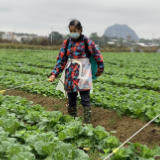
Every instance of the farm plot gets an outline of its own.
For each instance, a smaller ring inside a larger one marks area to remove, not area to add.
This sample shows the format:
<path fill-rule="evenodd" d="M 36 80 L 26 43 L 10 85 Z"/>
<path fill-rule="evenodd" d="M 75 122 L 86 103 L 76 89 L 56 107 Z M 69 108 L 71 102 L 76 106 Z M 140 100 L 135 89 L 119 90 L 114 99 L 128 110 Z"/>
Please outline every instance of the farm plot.
<path fill-rule="evenodd" d="M 105 64 L 105 73 L 100 77 L 94 81 L 94 92 L 91 96 L 91 101 L 93 106 L 101 107 L 115 111 L 120 115 L 125 115 L 146 120 L 150 120 L 159 113 L 160 109 L 160 94 L 156 92 L 160 91 L 160 74 L 155 74 L 158 73 L 160 68 L 159 65 L 160 55 L 156 54 L 148 53 L 137 54 L 129 53 L 103 53 Z M 49 96 L 56 98 L 62 98 L 63 94 L 60 92 L 55 90 L 55 87 L 58 82 L 58 80 L 52 83 L 46 82 L 39 84 L 23 86 L 23 85 L 35 82 L 47 80 L 48 76 L 56 62 L 56 57 L 58 52 L 44 51 L 17 50 L 16 50 L 0 50 L 0 87 L 3 89 L 22 86 L 18 88 L 17 89 L 26 91 L 32 93 L 40 94 L 46 97 Z M 141 155 L 141 152 L 145 147 L 138 144 L 131 144 L 128 153 L 126 148 L 121 150 L 116 154 L 125 155 L 128 157 L 132 157 L 133 154 L 135 154 L 137 147 L 141 148 L 139 154 L 135 155 L 140 158 L 149 158 L 154 156 L 158 156 L 157 152 L 159 148 L 153 149 L 153 152 L 151 152 L 147 149 L 146 154 Z M 113 146 L 113 148 L 107 146 L 106 148 L 101 148 L 97 147 L 96 150 L 102 150 L 102 152 L 107 154 L 113 150 L 117 146 Z M 154 121 L 159 125 L 160 118 Z M 84 148 L 87 146 L 76 146 L 78 148 Z M 93 151 L 92 146 L 88 146 Z M 147 152 L 152 153 L 147 156 Z M 74 145 L 77 142 L 73 141 Z M 117 158 L 116 155 L 112 158 Z"/>
<path fill-rule="evenodd" d="M 0 151 L 0 158 L 3 159 L 19 160 L 23 159 L 32 160 L 43 160 L 41 159 L 49 160 L 53 159 L 58 160 L 89 160 L 89 156 L 83 151 L 89 151 L 93 153 L 97 151 L 101 152 L 101 158 L 104 158 L 106 156 L 121 144 L 117 138 L 100 126 L 94 128 L 89 124 L 82 126 L 82 120 L 79 118 L 74 119 L 68 115 L 64 115 L 58 111 L 45 111 L 44 108 L 39 105 L 31 105 L 32 103 L 28 101 L 24 98 L 12 96 L 4 96 L 0 95 L 0 137 L 1 150 Z M 160 155 L 160 147 L 155 147 L 151 149 L 138 143 L 133 144 L 129 142 L 128 147 L 122 148 L 115 153 L 110 160 L 128 159 L 130 160 L 137 159 L 141 160 L 145 158 L 148 159 L 153 160 Z"/>
<path fill-rule="evenodd" d="M 114 110 L 123 115 L 123 114 L 128 115 L 134 118 L 142 118 L 148 120 L 153 118 L 160 110 L 160 94 L 154 91 L 160 91 L 160 76 L 159 71 L 160 67 L 159 64 L 160 56 L 159 54 L 145 53 L 138 54 L 128 53 L 122 53 L 118 54 L 114 53 L 103 53 L 105 64 L 105 73 L 100 77 L 94 81 L 94 92 L 91 96 L 91 100 L 92 104 L 101 107 Z M 56 61 L 57 52 L 52 53 L 51 51 L 38 51 L 34 52 L 27 50 L 8 50 L 1 50 L 0 75 L 0 85 L 4 87 L 9 88 L 21 86 L 19 89 L 34 93 L 40 94 L 46 96 L 50 96 L 60 98 L 64 97 L 60 91 L 56 91 L 55 88 L 58 82 L 58 78 L 53 84 L 46 82 L 29 86 L 22 86 L 23 85 L 35 82 L 47 80 L 48 77 Z M 155 122 L 159 123 L 160 119 L 155 120 Z"/>

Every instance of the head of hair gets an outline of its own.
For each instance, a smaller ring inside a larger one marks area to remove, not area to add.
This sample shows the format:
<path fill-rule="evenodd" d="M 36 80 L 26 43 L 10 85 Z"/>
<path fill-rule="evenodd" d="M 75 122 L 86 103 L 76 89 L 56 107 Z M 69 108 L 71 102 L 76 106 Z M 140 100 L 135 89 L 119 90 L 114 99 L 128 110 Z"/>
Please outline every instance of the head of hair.
<path fill-rule="evenodd" d="M 72 22 L 71 20 L 68 26 L 68 27 L 73 26 L 77 29 L 79 30 L 83 30 L 82 27 L 81 23 L 79 22 L 81 21 L 76 20 L 72 20 Z"/>

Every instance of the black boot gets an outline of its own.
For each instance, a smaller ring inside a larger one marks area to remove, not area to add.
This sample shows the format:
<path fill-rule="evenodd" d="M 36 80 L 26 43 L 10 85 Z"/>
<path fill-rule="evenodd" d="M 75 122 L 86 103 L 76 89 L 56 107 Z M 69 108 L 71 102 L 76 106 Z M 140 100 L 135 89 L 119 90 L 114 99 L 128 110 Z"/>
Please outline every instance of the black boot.
<path fill-rule="evenodd" d="M 91 122 L 91 107 L 84 107 L 84 122 L 88 124 L 92 123 Z"/>
<path fill-rule="evenodd" d="M 73 117 L 75 118 L 77 115 L 77 108 L 75 107 L 68 107 L 68 114 Z"/>

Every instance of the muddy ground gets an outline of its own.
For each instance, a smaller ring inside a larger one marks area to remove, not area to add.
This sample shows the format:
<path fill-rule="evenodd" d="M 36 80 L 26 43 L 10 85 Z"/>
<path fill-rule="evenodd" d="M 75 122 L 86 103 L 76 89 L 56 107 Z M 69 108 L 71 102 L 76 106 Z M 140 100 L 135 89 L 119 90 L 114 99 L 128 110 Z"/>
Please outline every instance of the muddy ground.
<path fill-rule="evenodd" d="M 108 132 L 112 131 L 116 131 L 115 135 L 114 133 L 113 135 L 117 137 L 121 142 L 123 142 L 136 132 L 143 126 L 148 122 L 141 121 L 140 119 L 133 119 L 129 117 L 123 116 L 119 116 L 116 112 L 101 108 L 93 107 L 92 105 L 92 123 L 94 127 L 98 126 L 99 125 L 104 127 Z M 67 114 L 66 100 L 62 99 L 55 99 L 51 97 L 44 97 L 40 95 L 35 94 L 31 94 L 24 91 L 12 90 L 11 91 L 7 91 L 4 95 L 8 95 L 19 96 L 26 98 L 30 101 L 33 101 L 33 104 L 39 104 L 48 109 L 45 109 L 51 111 L 58 110 L 65 114 Z M 137 135 L 132 139 L 129 141 L 134 143 L 138 142 L 151 148 L 156 145 L 160 146 L 160 129 L 157 125 L 152 123 L 144 129 Z M 78 107 L 78 116 L 83 116 L 83 108 L 80 104 Z"/>

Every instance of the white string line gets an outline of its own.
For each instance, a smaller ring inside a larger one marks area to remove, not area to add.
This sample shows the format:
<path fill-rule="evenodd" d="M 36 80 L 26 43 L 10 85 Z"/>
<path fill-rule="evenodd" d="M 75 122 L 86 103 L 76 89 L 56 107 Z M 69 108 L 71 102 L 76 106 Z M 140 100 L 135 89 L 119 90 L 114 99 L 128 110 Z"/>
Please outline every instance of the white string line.
<path fill-rule="evenodd" d="M 41 81 L 32 83 L 19 86 L 7 89 L 5 91 L 11 90 L 17 88 L 21 88 L 21 87 L 30 85 L 35 84 L 41 83 L 49 80 L 43 80 L 45 81 Z"/>
<path fill-rule="evenodd" d="M 5 90 L 3 91 L 8 91 L 14 89 L 19 88 L 30 85 L 41 83 L 49 80 L 43 80 L 45 81 L 41 81 L 32 83 L 19 86 L 11 88 Z M 65 90 L 65 97 L 67 97 L 67 94 Z M 62 79 L 59 79 L 63 85 L 65 84 L 60 80 Z"/>
<path fill-rule="evenodd" d="M 160 116 L 160 114 L 158 115 L 154 118 L 141 128 L 134 134 L 128 139 L 117 148 L 114 150 L 113 150 L 111 154 L 110 154 L 104 159 L 102 160 L 106 160 L 110 157 L 115 153 L 124 145 L 131 139 L 140 132 L 147 126 L 156 119 Z"/>

